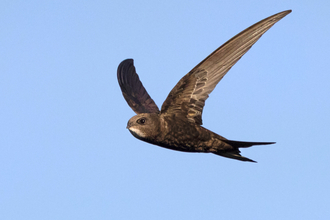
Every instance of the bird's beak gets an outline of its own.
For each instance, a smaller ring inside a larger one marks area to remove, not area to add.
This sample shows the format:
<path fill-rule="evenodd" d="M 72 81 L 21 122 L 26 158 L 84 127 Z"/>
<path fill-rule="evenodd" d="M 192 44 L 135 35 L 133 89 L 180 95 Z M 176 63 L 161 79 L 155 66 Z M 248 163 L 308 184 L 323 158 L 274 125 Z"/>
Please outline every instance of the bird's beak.
<path fill-rule="evenodd" d="M 127 124 L 127 127 L 125 128 L 129 129 L 131 127 L 131 123 L 129 121 Z"/>

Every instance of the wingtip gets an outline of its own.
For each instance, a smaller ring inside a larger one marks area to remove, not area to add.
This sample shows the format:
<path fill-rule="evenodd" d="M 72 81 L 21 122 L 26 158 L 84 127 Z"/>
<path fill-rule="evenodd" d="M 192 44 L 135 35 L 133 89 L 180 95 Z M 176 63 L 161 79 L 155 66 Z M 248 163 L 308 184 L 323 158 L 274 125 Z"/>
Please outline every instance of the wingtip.
<path fill-rule="evenodd" d="M 288 10 L 283 11 L 283 12 L 290 13 L 293 11 L 290 9 Z"/>
<path fill-rule="evenodd" d="M 285 10 L 281 12 L 274 14 L 276 15 L 281 14 L 285 14 L 286 15 L 292 12 L 292 11 L 290 8 L 289 10 Z"/>
<path fill-rule="evenodd" d="M 134 60 L 130 58 L 131 59 L 126 59 L 121 62 L 118 66 L 117 71 L 117 76 L 119 83 L 121 83 L 123 75 L 123 73 L 129 71 L 127 70 L 133 66 L 134 68 Z"/>
<path fill-rule="evenodd" d="M 273 17 L 276 21 L 274 24 L 278 21 L 285 17 L 293 11 L 291 10 L 287 10 L 280 12 L 273 15 L 269 17 L 264 19 L 265 20 L 269 18 Z"/>
<path fill-rule="evenodd" d="M 129 64 L 133 64 L 134 62 L 135 61 L 131 58 L 128 58 L 124 60 L 118 65 L 120 66 L 124 65 L 127 64 L 125 65 Z"/>
<path fill-rule="evenodd" d="M 279 13 L 279 14 L 283 14 L 283 18 L 284 17 L 292 12 L 292 11 L 290 8 L 289 10 L 285 10 L 285 11 Z"/>

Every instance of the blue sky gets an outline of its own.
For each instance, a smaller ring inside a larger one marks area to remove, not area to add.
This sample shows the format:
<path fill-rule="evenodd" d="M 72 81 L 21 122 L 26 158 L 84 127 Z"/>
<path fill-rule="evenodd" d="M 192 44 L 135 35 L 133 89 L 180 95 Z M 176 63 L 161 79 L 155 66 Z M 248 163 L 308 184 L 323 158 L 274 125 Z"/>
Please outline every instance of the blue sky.
<path fill-rule="evenodd" d="M 128 1 L 0 1 L 0 8 L 0 123 L 0 219 L 133 219 L 137 220 L 164 219 L 330 219 L 329 169 L 330 85 L 329 62 L 330 38 L 329 1 L 241 1 Z M 272 27 L 229 72 L 218 85 L 207 101 L 203 114 L 203 126 L 229 139 L 247 141 L 277 141 L 276 145 L 254 147 L 241 150 L 243 155 L 259 162 L 246 163 L 209 154 L 196 154 L 171 151 L 136 140 L 126 128 L 126 123 L 134 114 L 123 98 L 116 77 L 117 66 L 124 59 L 133 58 L 142 82 L 159 107 L 180 78 L 219 46 L 244 29 L 264 18 L 289 8 L 294 11 Z"/>

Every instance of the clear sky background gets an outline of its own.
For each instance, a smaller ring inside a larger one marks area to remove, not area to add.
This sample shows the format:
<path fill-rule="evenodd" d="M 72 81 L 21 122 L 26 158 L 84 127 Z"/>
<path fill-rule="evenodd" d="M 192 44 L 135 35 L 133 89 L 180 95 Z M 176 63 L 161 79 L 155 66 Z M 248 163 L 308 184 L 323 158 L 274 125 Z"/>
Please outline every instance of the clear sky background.
<path fill-rule="evenodd" d="M 330 1 L 239 0 L 235 1 L 204 0 L 182 1 L 175 0 L 159 1 L 13 1 L 5 0 L 0 3 L 0 219 L 132 219 L 136 220 L 229 219 L 277 220 L 282 219 L 330 219 L 329 169 L 330 87 L 329 53 L 330 49 Z M 223 43 L 244 29 L 269 16 L 288 9 L 294 11 L 273 26 L 226 75 L 207 100 L 203 115 L 203 126 L 229 139 L 247 141 L 277 141 L 276 145 L 254 147 L 241 150 L 243 155 L 259 162 L 250 163 L 233 160 L 210 154 L 185 153 L 168 150 L 135 139 L 126 128 L 126 123 L 134 114 L 123 98 L 116 77 L 117 66 L 125 58 L 134 58 L 137 71 L 145 87 L 159 107 L 180 78 Z"/>

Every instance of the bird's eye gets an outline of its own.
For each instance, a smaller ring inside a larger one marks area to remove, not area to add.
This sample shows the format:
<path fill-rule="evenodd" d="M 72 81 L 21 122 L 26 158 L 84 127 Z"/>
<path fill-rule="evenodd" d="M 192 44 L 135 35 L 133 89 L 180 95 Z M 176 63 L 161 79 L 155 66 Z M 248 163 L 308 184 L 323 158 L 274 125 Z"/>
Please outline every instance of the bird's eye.
<path fill-rule="evenodd" d="M 142 124 L 146 123 L 145 122 L 145 118 L 141 118 L 137 120 L 137 123 Z"/>

